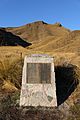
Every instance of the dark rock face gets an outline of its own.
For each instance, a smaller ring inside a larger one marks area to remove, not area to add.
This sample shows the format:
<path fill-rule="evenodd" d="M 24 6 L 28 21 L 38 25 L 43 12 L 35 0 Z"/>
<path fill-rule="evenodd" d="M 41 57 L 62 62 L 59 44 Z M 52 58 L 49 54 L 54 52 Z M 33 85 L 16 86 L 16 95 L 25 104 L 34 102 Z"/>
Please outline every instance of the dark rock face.
<path fill-rule="evenodd" d="M 15 35 L 10 32 L 6 32 L 4 29 L 0 29 L 0 46 L 19 46 L 26 47 L 32 44 L 30 43 L 29 43 L 25 41 L 18 36 Z"/>

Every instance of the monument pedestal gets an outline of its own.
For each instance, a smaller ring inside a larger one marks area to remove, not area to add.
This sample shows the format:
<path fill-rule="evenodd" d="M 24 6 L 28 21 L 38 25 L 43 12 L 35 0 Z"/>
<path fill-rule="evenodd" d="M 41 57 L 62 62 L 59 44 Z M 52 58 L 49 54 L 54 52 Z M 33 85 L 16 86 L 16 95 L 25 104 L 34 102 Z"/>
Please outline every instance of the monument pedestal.
<path fill-rule="evenodd" d="M 24 60 L 23 72 L 22 79 L 22 83 L 20 99 L 20 106 L 31 106 L 38 107 L 36 106 L 52 107 L 57 106 L 56 89 L 55 79 L 54 64 L 53 58 L 47 55 L 38 54 L 36 55 L 37 54 L 30 56 L 26 56 Z"/>

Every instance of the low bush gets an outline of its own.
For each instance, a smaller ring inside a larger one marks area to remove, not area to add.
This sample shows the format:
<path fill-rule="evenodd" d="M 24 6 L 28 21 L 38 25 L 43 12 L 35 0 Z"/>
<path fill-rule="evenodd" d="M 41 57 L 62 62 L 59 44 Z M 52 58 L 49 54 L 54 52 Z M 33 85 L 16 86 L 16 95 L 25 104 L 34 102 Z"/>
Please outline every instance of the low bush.
<path fill-rule="evenodd" d="M 4 81 L 3 82 L 8 80 L 9 81 L 13 83 L 17 88 L 20 88 L 21 84 L 22 74 L 23 60 L 19 59 L 15 60 L 4 59 L 6 60 L 0 61 L 0 81 Z"/>

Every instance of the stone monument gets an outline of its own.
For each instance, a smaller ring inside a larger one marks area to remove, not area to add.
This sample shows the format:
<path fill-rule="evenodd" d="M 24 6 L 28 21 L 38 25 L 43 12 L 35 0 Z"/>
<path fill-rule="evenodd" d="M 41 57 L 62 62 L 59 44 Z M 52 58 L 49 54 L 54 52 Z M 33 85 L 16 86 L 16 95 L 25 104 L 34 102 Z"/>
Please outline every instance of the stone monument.
<path fill-rule="evenodd" d="M 54 65 L 54 61 L 53 57 L 47 56 L 49 55 L 39 54 L 32 54 L 34 55 L 26 56 L 25 55 L 23 70 L 22 79 L 22 83 L 20 99 L 20 106 L 39 106 L 52 107 L 57 106 L 56 88 L 55 78 Z"/>

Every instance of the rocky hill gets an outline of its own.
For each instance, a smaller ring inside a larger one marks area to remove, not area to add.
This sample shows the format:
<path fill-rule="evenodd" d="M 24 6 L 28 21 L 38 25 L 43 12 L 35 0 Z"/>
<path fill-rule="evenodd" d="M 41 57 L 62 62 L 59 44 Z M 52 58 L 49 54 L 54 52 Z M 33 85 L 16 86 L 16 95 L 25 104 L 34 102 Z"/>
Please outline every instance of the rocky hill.
<path fill-rule="evenodd" d="M 38 42 L 43 40 L 41 39 L 44 39 L 50 36 L 62 36 L 68 33 L 70 31 L 63 27 L 62 26 L 60 23 L 53 24 L 53 25 L 45 23 L 46 22 L 40 21 L 36 21 L 38 22 L 31 23 L 20 27 L 14 28 L 7 28 L 6 30 L 11 32 L 15 34 L 16 35 L 18 35 L 22 38 L 31 42 L 37 41 Z"/>
<path fill-rule="evenodd" d="M 41 51 L 39 50 L 48 51 L 53 51 L 62 52 L 60 51 L 69 52 L 80 52 L 80 46 L 79 48 L 80 40 L 80 32 L 79 30 L 71 31 L 70 30 L 65 28 L 59 23 L 52 24 L 48 24 L 42 21 L 38 21 L 36 22 L 27 24 L 23 26 L 14 28 L 5 28 L 4 30 L 0 29 L 0 45 L 9 45 L 13 46 L 16 45 L 27 46 L 32 44 L 32 47 L 31 45 L 30 48 L 32 49 L 37 50 Z M 31 44 L 27 44 L 26 42 L 32 43 Z"/>
<path fill-rule="evenodd" d="M 12 45 L 12 43 L 14 47 L 14 45 L 13 41 L 19 41 L 21 39 L 32 44 L 32 46 L 28 47 L 35 50 L 52 51 L 54 51 L 52 50 L 59 52 L 63 51 L 66 52 L 80 52 L 80 32 L 79 30 L 71 31 L 70 30 L 65 28 L 59 23 L 52 24 L 48 24 L 42 21 L 38 21 L 36 22 L 30 23 L 20 27 L 12 28 L 5 28 L 5 30 L 8 34 L 4 35 L 2 35 L 6 37 L 4 38 L 11 39 L 10 42 L 11 42 L 10 45 Z M 12 36 L 8 33 L 10 33 L 15 36 L 16 36 L 17 39 L 14 38 L 16 37 L 11 38 Z M 15 45 L 19 45 L 17 42 Z M 0 35 L 1 37 L 1 33 L 0 31 Z M 5 43 L 6 45 L 6 40 Z M 0 30 L 1 32 L 1 28 Z M 25 44 L 24 46 L 26 46 Z"/>

